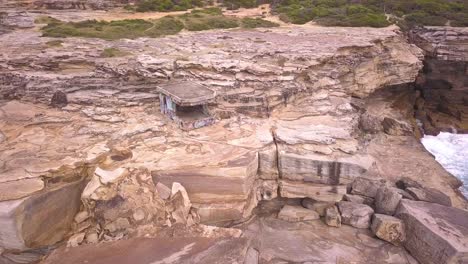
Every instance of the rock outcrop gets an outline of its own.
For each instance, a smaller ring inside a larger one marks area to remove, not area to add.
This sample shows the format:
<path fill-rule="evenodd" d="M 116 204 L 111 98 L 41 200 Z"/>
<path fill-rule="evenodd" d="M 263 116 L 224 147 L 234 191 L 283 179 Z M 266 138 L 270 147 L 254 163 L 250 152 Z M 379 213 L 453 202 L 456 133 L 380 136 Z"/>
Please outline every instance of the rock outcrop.
<path fill-rule="evenodd" d="M 436 135 L 441 131 L 451 132 L 456 131 L 463 133 L 468 132 L 468 76 L 467 72 L 468 58 L 468 28 L 439 27 L 424 27 L 413 31 L 411 35 L 412 41 L 424 51 L 426 57 L 424 71 L 418 78 L 417 83 L 422 95 L 418 100 L 416 106 L 416 116 L 422 123 L 423 128 L 427 134 Z"/>
<path fill-rule="evenodd" d="M 405 225 L 407 238 L 404 244 L 405 248 L 421 263 L 464 263 L 468 258 L 468 220 L 468 214 L 466 211 L 451 207 L 447 207 L 432 203 L 402 200 L 396 214 L 397 217 L 401 219 Z"/>
<path fill-rule="evenodd" d="M 0 56 L 0 191 L 1 222 L 23 229 L 0 230 L 0 246 L 8 252 L 46 246 L 67 238 L 70 246 L 108 242 L 134 237 L 159 236 L 177 237 L 182 233 L 197 236 L 240 236 L 240 230 L 219 228 L 205 225 L 232 226 L 248 220 L 259 203 L 278 198 L 313 199 L 321 208 L 284 207 L 280 218 L 296 221 L 317 219 L 323 214 L 327 224 L 336 227 L 342 224 L 368 229 L 373 211 L 369 204 L 388 201 L 376 195 L 383 179 L 395 182 L 399 177 L 425 175 L 430 186 L 441 185 L 457 207 L 465 205 L 452 188 L 454 180 L 423 150 L 414 146 L 415 140 L 411 134 L 413 127 L 396 108 L 396 102 L 404 96 L 385 96 L 397 85 L 413 82 L 422 66 L 422 51 L 410 44 L 395 27 L 381 29 L 359 28 L 327 28 L 303 26 L 261 30 L 220 30 L 197 33 L 187 33 L 163 38 L 110 41 L 73 38 L 63 39 L 60 45 L 51 47 L 49 38 L 43 38 L 32 28 L 0 35 L 0 46 L 4 51 Z M 155 86 L 169 80 L 182 79 L 201 82 L 216 91 L 217 97 L 207 107 L 218 120 L 214 125 L 191 131 L 182 131 L 158 111 L 159 99 Z M 50 197 L 49 203 L 58 205 L 46 215 L 38 212 L 44 199 L 34 197 Z M 100 55 L 107 48 L 122 50 L 126 56 L 109 58 Z M 386 259 L 388 263 L 407 263 L 406 253 L 387 244 L 402 258 Z M 66 200 L 55 194 L 73 184 L 79 186 L 68 193 L 75 194 Z M 260 259 L 271 260 L 285 252 L 258 252 Z M 346 250 L 346 257 L 356 255 L 359 261 L 368 259 L 354 250 Z M 350 187 L 356 201 L 341 201 Z M 340 228 L 339 234 L 355 237 L 349 226 Z M 311 257 L 287 256 L 293 262 L 306 262 Z M 59 216 L 61 222 L 44 228 L 36 223 L 52 223 Z M 215 242 L 210 240 L 200 246 L 212 247 Z M 201 260 L 208 262 L 206 252 L 200 255 Z M 372 135 L 365 134 L 366 128 L 374 131 Z M 373 255 L 380 254 L 365 247 Z M 411 155 L 417 162 L 409 163 Z"/>

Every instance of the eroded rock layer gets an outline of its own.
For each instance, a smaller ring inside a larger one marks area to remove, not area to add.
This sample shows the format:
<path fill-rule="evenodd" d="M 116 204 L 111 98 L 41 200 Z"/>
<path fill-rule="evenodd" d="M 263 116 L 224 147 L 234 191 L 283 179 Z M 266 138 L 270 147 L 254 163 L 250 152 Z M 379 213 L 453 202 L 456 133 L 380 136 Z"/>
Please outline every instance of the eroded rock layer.
<path fill-rule="evenodd" d="M 422 123 L 423 128 L 427 134 L 437 135 L 441 131 L 451 132 L 456 131 L 462 133 L 468 133 L 468 28 L 436 27 L 428 27 L 415 30 L 412 34 L 412 39 L 418 46 L 422 48 L 426 55 L 424 70 L 417 80 L 417 84 L 422 96 L 416 103 L 416 116 Z"/>
<path fill-rule="evenodd" d="M 393 183 L 403 177 L 425 182 L 427 186 L 442 189 L 455 207 L 466 207 L 466 202 L 453 190 L 461 184 L 436 163 L 413 136 L 414 125 L 409 118 L 416 98 L 408 83 L 414 82 L 422 66 L 422 50 L 408 43 L 396 27 L 381 29 L 357 28 L 285 27 L 277 29 L 217 31 L 182 34 L 165 38 L 110 41 L 71 38 L 63 39 L 60 45 L 50 45 L 51 38 L 43 38 L 32 28 L 0 35 L 1 48 L 7 51 L 0 55 L 0 191 L 1 223 L 16 227 L 0 233 L 0 246 L 8 251 L 36 249 L 66 238 L 70 246 L 117 240 L 127 237 L 183 232 L 199 235 L 239 236 L 238 230 L 217 229 L 203 224 L 231 226 L 250 219 L 259 201 L 277 198 L 307 198 L 327 204 L 342 201 L 348 186 L 362 176 L 378 181 L 383 178 Z M 216 91 L 216 98 L 207 108 L 219 120 L 213 125 L 190 131 L 182 131 L 160 112 L 156 85 L 179 79 L 197 81 Z M 101 54 L 107 48 L 119 49 L 125 56 L 108 58 Z M 340 226 L 338 208 L 329 213 L 330 225 Z M 367 221 L 359 226 L 368 227 L 374 210 L 364 204 Z M 64 212 L 62 192 L 69 193 L 68 209 Z M 47 224 L 58 217 L 61 223 L 45 226 L 35 226 L 36 221 Z M 57 207 L 43 208 L 44 198 Z M 293 215 L 284 218 L 293 219 L 304 217 L 293 210 Z M 375 199 L 375 191 L 364 200 Z M 72 185 L 78 186 L 71 192 L 65 190 Z"/>

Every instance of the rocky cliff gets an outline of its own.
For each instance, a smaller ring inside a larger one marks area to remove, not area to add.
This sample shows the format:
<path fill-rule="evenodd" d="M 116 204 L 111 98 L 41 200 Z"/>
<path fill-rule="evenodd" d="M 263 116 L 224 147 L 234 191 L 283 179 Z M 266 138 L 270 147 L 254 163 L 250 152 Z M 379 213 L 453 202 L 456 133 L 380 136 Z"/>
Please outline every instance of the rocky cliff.
<path fill-rule="evenodd" d="M 250 219 L 259 202 L 277 198 L 312 199 L 329 205 L 342 200 L 352 184 L 355 196 L 374 200 L 376 194 L 364 195 L 355 184 L 362 177 L 393 184 L 404 178 L 425 184 L 412 191 L 432 193 L 425 188 L 437 188 L 439 197 L 456 207 L 465 208 L 466 202 L 455 190 L 461 183 L 443 169 L 413 136 L 414 128 L 411 119 L 414 105 L 418 98 L 408 83 L 414 82 L 423 66 L 423 51 L 410 43 L 396 27 L 380 29 L 303 27 L 296 26 L 264 30 L 240 30 L 187 33 L 163 38 L 110 41 L 72 38 L 58 40 L 42 37 L 33 29 L 14 31 L 0 35 L 2 52 L 0 62 L 0 224 L 8 228 L 0 229 L 0 247 L 9 252 L 42 248 L 69 237 L 69 245 L 117 240 L 127 237 L 184 232 L 190 234 L 216 236 L 240 236 L 234 230 L 209 227 L 203 225 L 232 226 Z M 198 81 L 216 91 L 217 98 L 207 106 L 218 121 L 215 125 L 184 132 L 160 113 L 156 85 L 179 79 Z M 105 49 L 118 50 L 120 55 L 115 57 L 105 56 Z M 339 209 L 344 212 L 345 202 Z"/>
<path fill-rule="evenodd" d="M 423 127 L 427 134 L 437 134 L 441 131 L 457 131 L 463 133 L 468 132 L 468 73 L 467 59 L 468 49 L 468 28 L 436 27 L 428 27 L 419 29 L 413 31 L 411 35 L 413 42 L 423 49 L 426 56 L 424 70 L 418 79 L 418 86 L 422 94 L 422 98 L 417 103 L 417 109 L 416 116 L 422 123 Z"/>

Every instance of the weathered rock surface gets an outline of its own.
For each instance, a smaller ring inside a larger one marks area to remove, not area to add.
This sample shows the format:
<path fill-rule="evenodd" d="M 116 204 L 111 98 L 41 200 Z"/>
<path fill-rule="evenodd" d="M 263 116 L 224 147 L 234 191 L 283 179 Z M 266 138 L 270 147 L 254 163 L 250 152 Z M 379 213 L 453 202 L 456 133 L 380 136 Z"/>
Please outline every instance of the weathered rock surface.
<path fill-rule="evenodd" d="M 410 36 L 413 42 L 423 49 L 426 56 L 425 65 L 423 73 L 418 77 L 417 84 L 422 92 L 416 104 L 416 117 L 421 121 L 426 134 L 436 135 L 441 131 L 446 131 L 451 132 L 454 130 L 465 134 L 468 130 L 468 105 L 466 104 L 468 96 L 468 78 L 466 71 L 468 60 L 468 31 L 466 28 L 446 27 L 425 27 L 414 30 Z"/>
<path fill-rule="evenodd" d="M 378 181 L 379 180 L 372 180 L 367 178 L 359 177 L 360 178 L 356 178 L 352 184 L 352 189 L 351 193 L 356 195 L 360 195 L 365 196 L 369 198 L 375 198 L 381 185 L 383 184 Z"/>
<path fill-rule="evenodd" d="M 335 206 L 330 206 L 325 209 L 325 213 L 324 218 L 325 223 L 329 226 L 336 227 L 341 227 L 341 217 L 340 212 L 339 212 L 337 207 Z"/>
<path fill-rule="evenodd" d="M 397 207 L 399 203 L 403 196 L 399 193 L 397 188 L 389 187 L 382 187 L 380 188 L 379 188 L 375 197 L 375 209 L 376 213 L 390 215 L 390 216 L 394 214 Z"/>
<path fill-rule="evenodd" d="M 9 194 L 12 199 L 31 199 L 27 196 L 51 192 L 51 183 L 60 186 L 74 177 L 63 176 L 62 168 L 76 169 L 74 176 L 86 176 L 87 186 L 81 197 L 84 207 L 73 212 L 71 222 L 79 210 L 85 210 L 91 216 L 71 224 L 74 234 L 86 233 L 81 244 L 120 240 L 129 237 L 184 232 L 189 228 L 196 229 L 195 236 L 217 233 L 198 223 L 237 224 L 249 218 L 259 202 L 280 196 L 284 198 L 308 198 L 327 203 L 339 202 L 346 193 L 346 185 L 361 177 L 389 177 L 402 174 L 424 175 L 411 164 L 401 165 L 401 154 L 394 150 L 384 161 L 381 154 L 394 139 L 400 151 L 408 145 L 403 136 L 380 135 L 383 120 L 387 117 L 399 122 L 406 121 L 393 110 L 381 111 L 378 123 L 381 127 L 371 139 L 361 134 L 360 117 L 368 96 L 385 86 L 413 82 L 422 65 L 420 51 L 409 43 L 394 29 L 321 28 L 304 26 L 262 30 L 215 31 L 183 34 L 157 39 L 120 40 L 111 42 L 95 39 L 66 38 L 60 47 L 48 47 L 49 38 L 42 38 L 32 29 L 0 35 L 2 53 L 0 59 L 0 99 L 0 124 L 4 140 L 0 144 L 0 190 L 10 184 L 27 185 L 26 191 Z M 284 221 L 271 223 L 264 238 L 268 241 L 258 248 L 259 260 L 285 259 L 292 262 L 349 260 L 364 261 L 380 259 L 385 263 L 409 263 L 406 253 L 371 237 L 368 231 L 343 227 L 331 237 L 328 227 L 319 221 L 303 235 L 298 230 L 274 229 Z M 226 118 L 211 126 L 188 132 L 180 131 L 157 111 L 158 97 L 153 86 L 166 82 L 169 78 L 201 81 L 215 90 L 218 96 L 210 108 L 217 118 Z M 365 205 L 357 205 L 362 209 L 349 211 L 346 222 L 367 227 L 371 213 Z M 115 48 L 130 53 L 125 57 L 103 58 L 100 54 L 105 48 Z M 57 90 L 67 94 L 66 106 L 58 99 L 60 109 L 47 107 Z M 356 186 L 353 194 L 375 197 L 374 187 Z M 336 210 L 328 212 L 329 224 L 337 226 L 339 217 Z M 427 177 L 432 180 L 442 176 L 444 184 L 449 177 L 434 169 Z M 164 186 L 172 187 L 176 181 L 187 191 L 170 193 Z M 209 253 L 204 252 L 199 259 L 212 264 Z M 287 239 L 280 250 L 277 244 L 279 234 Z M 290 250 L 304 243 L 310 251 Z M 191 261 L 192 250 L 179 260 Z M 381 246 L 392 254 L 383 254 L 375 249 Z M 227 264 L 241 259 L 219 258 Z M 393 109 L 391 102 L 385 100 L 384 109 Z M 312 244 L 313 238 L 332 242 Z M 435 161 L 427 159 L 423 163 L 434 166 Z M 26 181 L 36 181 L 32 189 Z M 37 179 L 44 179 L 42 190 Z M 155 261 L 169 256 L 155 256 Z"/>
<path fill-rule="evenodd" d="M 345 224 L 350 225 L 357 228 L 368 228 L 370 227 L 372 215 L 374 214 L 374 210 L 370 207 L 366 205 L 362 204 L 358 204 L 350 202 L 344 201 L 338 202 L 338 207 L 341 214 L 342 223 Z"/>
<path fill-rule="evenodd" d="M 80 202 L 79 198 L 84 186 L 83 181 L 66 184 L 66 185 L 48 190 L 48 192 L 41 192 L 28 197 L 17 200 L 0 202 L 0 222 L 2 227 L 0 230 L 0 247 L 7 249 L 22 250 L 47 246 L 62 240 L 70 228 L 75 215 L 79 210 L 80 206 Z"/>
<path fill-rule="evenodd" d="M 317 201 L 326 202 L 336 202 L 341 201 L 343 196 L 346 192 L 346 186 L 344 185 L 333 186 L 320 184 L 316 184 L 306 183 L 298 181 L 292 181 L 280 180 L 280 193 L 281 197 L 292 198 L 309 198 L 313 199 Z"/>
<path fill-rule="evenodd" d="M 452 206 L 451 200 L 450 199 L 447 195 L 440 191 L 436 189 L 432 188 L 417 188 L 411 187 L 405 189 L 410 195 L 414 197 L 415 200 L 420 201 L 424 201 L 428 202 L 435 203 L 447 206 Z"/>
<path fill-rule="evenodd" d="M 288 263 L 345 263 L 349 262 L 362 263 L 374 263 L 377 259 L 379 263 L 412 264 L 417 263 L 402 247 L 398 247 L 374 237 L 370 230 L 364 229 L 360 229 L 344 225 L 339 228 L 327 226 L 321 221 L 296 222 L 294 223 L 284 221 L 270 217 L 258 219 L 249 224 L 246 228 L 245 237 L 253 239 L 251 243 L 259 252 L 259 263 L 275 263 L 279 262 Z"/>
<path fill-rule="evenodd" d="M 280 211 L 278 215 L 278 219 L 279 219 L 291 222 L 307 221 L 316 220 L 320 218 L 319 214 L 316 211 L 305 208 L 299 206 L 285 205 Z"/>
<path fill-rule="evenodd" d="M 67 263 L 74 264 L 83 263 L 83 261 L 97 264 L 116 263 L 171 263 L 244 263 L 245 253 L 248 246 L 245 239 L 241 238 L 185 238 L 139 238 L 95 245 L 88 245 L 70 249 L 61 248 L 48 257 L 43 263 L 48 264 L 58 263 L 66 259 Z M 160 250 L 153 250 L 156 248 Z"/>
<path fill-rule="evenodd" d="M 381 239 L 391 243 L 395 245 L 400 245 L 406 239 L 406 235 L 404 226 L 403 222 L 399 219 L 391 216 L 380 214 L 374 214 L 372 218 L 371 230 L 377 237 Z"/>
<path fill-rule="evenodd" d="M 334 205 L 334 203 L 328 202 L 317 201 L 309 198 L 304 198 L 301 202 L 302 206 L 309 209 L 316 211 L 320 216 L 324 216 L 325 214 L 325 210 L 329 207 Z"/>
<path fill-rule="evenodd" d="M 402 200 L 396 212 L 396 217 L 401 218 L 405 226 L 407 239 L 404 244 L 405 248 L 421 263 L 465 263 L 468 259 L 468 212 L 455 208 L 431 203 L 405 200 Z"/>
<path fill-rule="evenodd" d="M 374 206 L 374 199 L 366 196 L 354 194 L 345 194 L 343 198 L 346 202 L 347 201 L 355 203 L 359 203 L 368 205 L 372 207 Z"/>

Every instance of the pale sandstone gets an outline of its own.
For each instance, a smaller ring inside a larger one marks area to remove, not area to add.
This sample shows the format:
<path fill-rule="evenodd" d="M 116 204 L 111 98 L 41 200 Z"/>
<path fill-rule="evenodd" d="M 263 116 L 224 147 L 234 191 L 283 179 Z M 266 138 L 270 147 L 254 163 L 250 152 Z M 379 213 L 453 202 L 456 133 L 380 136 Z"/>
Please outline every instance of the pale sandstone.
<path fill-rule="evenodd" d="M 421 263 L 464 263 L 468 258 L 468 230 L 467 226 L 468 212 L 452 207 L 448 207 L 436 204 L 416 201 L 402 200 L 396 212 L 396 217 L 400 218 L 405 225 L 407 238 L 404 244 L 405 248 Z"/>
<path fill-rule="evenodd" d="M 310 198 L 318 201 L 329 202 L 337 202 L 342 200 L 344 194 L 346 194 L 346 185 L 338 185 L 334 186 L 318 184 L 306 183 L 297 181 L 293 181 L 281 180 L 279 184 L 280 188 L 280 196 L 288 198 Z"/>
<path fill-rule="evenodd" d="M 381 239 L 391 243 L 395 245 L 400 245 L 406 238 L 405 230 L 403 222 L 399 219 L 391 216 L 380 214 L 374 214 L 372 218 L 371 230 L 377 237 Z"/>

